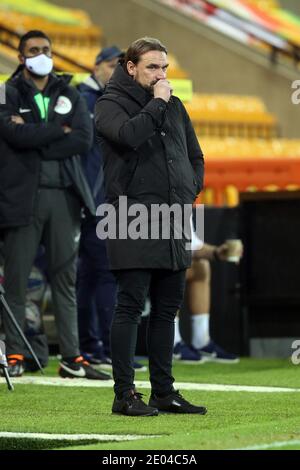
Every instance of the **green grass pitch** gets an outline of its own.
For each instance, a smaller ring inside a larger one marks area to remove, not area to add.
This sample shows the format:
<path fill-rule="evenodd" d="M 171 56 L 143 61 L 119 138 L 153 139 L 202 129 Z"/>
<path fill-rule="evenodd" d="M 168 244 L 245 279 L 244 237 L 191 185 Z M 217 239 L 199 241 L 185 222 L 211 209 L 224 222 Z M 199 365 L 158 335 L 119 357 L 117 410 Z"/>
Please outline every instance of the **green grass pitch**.
<path fill-rule="evenodd" d="M 175 415 L 168 414 L 147 418 L 133 418 L 111 414 L 111 408 L 113 393 L 111 388 L 94 388 L 29 385 L 19 384 L 15 379 L 15 392 L 8 392 L 4 382 L 0 382 L 0 407 L 1 411 L 0 432 L 46 433 L 57 434 L 98 434 L 148 436 L 134 441 L 110 442 L 84 442 L 76 443 L 66 440 L 62 442 L 36 439 L 25 439 L 0 437 L 0 450 L 9 449 L 43 449 L 64 448 L 68 449 L 151 450 L 161 449 L 167 450 L 235 449 L 269 444 L 272 449 L 272 443 L 287 443 L 278 448 L 299 449 L 300 431 L 300 392 L 279 392 L 273 393 L 209 391 L 181 391 L 185 398 L 208 407 L 207 416 Z M 265 360 L 243 359 L 239 364 L 223 365 L 208 363 L 201 365 L 185 365 L 175 362 L 173 372 L 177 382 L 298 388 L 300 389 L 300 366 L 292 365 L 288 360 Z M 46 376 L 56 376 L 57 360 L 52 360 L 46 371 Z M 137 373 L 136 380 L 148 380 L 147 373 Z M 147 401 L 150 389 L 141 389 Z"/>

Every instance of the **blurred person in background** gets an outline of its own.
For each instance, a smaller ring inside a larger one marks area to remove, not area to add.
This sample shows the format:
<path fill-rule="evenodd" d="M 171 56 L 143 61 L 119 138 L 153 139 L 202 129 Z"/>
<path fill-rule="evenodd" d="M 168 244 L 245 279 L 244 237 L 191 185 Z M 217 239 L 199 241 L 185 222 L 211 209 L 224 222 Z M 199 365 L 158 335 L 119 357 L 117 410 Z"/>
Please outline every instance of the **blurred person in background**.
<path fill-rule="evenodd" d="M 192 229 L 192 266 L 187 270 L 186 277 L 186 296 L 187 308 L 190 314 L 191 328 L 191 344 L 186 344 L 182 339 L 179 321 L 181 316 L 177 316 L 175 322 L 175 330 L 173 358 L 184 362 L 197 364 L 207 361 L 232 364 L 239 362 L 239 358 L 235 355 L 226 351 L 210 338 L 209 324 L 210 318 L 211 290 L 211 267 L 210 263 L 213 261 L 228 261 L 229 248 L 226 242 L 218 246 L 210 245 L 202 242 L 198 237 L 196 233 Z M 236 256 L 242 257 L 243 246 L 242 246 Z"/>
<path fill-rule="evenodd" d="M 114 276 L 109 270 L 105 241 L 98 239 L 96 235 L 97 218 L 92 215 L 84 219 L 81 228 L 81 235 L 77 275 L 77 297 L 79 337 L 81 354 L 93 364 L 110 365 L 110 349 L 109 338 L 115 300 L 116 287 Z M 93 73 L 82 83 L 78 86 L 78 90 L 85 99 L 89 110 L 92 124 L 94 117 L 94 109 L 97 99 L 103 95 L 104 87 L 109 80 L 122 54 L 121 50 L 115 46 L 103 48 L 96 58 Z M 97 207 L 105 201 L 103 178 L 103 161 L 101 149 L 96 140 L 95 132 L 93 130 L 93 144 L 88 153 L 82 156 L 82 162 L 86 177 Z"/>

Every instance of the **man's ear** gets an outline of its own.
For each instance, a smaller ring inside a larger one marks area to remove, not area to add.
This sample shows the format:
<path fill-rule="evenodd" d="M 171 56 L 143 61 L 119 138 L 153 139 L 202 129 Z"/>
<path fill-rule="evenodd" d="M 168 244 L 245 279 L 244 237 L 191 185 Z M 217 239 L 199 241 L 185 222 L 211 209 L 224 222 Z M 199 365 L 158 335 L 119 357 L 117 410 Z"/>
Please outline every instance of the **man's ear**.
<path fill-rule="evenodd" d="M 132 61 L 128 61 L 127 64 L 127 68 L 128 74 L 132 76 L 133 77 L 135 76 L 135 72 L 136 66 Z"/>
<path fill-rule="evenodd" d="M 23 55 L 21 54 L 19 54 L 18 57 L 20 64 L 24 64 L 25 63 L 25 59 Z"/>

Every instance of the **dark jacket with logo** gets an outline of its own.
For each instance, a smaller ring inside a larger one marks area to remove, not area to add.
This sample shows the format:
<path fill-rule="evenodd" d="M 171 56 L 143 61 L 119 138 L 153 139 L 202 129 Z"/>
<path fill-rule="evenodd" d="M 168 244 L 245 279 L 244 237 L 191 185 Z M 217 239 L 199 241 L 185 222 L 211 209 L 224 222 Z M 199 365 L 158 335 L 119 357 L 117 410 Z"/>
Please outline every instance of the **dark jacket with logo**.
<path fill-rule="evenodd" d="M 84 206 L 94 213 L 95 207 L 93 199 L 82 168 L 79 154 L 87 152 L 91 145 L 92 129 L 90 118 L 85 102 L 76 89 L 69 85 L 71 77 L 50 75 L 47 87 L 47 95 L 50 99 L 48 111 L 48 122 L 43 122 L 38 108 L 34 99 L 37 90 L 30 81 L 25 80 L 24 76 L 22 71 L 5 83 L 5 104 L 0 104 L 0 227 L 24 226 L 32 223 L 40 179 L 41 165 L 41 160 L 48 161 L 55 160 L 61 162 L 62 177 L 68 180 L 80 198 Z M 11 122 L 11 115 L 20 115 L 24 120 L 26 124 L 16 124 Z M 66 125 L 72 128 L 72 133 L 65 135 L 62 126 Z"/>
<path fill-rule="evenodd" d="M 129 237 L 118 237 L 107 240 L 111 269 L 154 268 L 180 270 L 191 265 L 191 253 L 185 249 L 187 238 L 175 239 L 173 225 L 171 220 L 169 239 L 150 237 L 151 226 L 159 222 L 150 212 L 154 204 L 178 204 L 181 208 L 185 204 L 192 204 L 203 185 L 204 159 L 198 141 L 185 108 L 177 97 L 172 96 L 169 102 L 153 97 L 126 73 L 120 63 L 116 69 L 102 96 L 96 105 L 95 112 L 96 126 L 104 154 L 104 173 L 107 201 L 115 206 L 119 213 L 123 211 L 118 204 L 119 196 L 128 196 L 128 205 L 133 210 L 138 207 L 132 204 L 144 204 L 148 209 L 148 219 L 140 222 L 144 225 L 148 223 L 149 239 L 133 239 Z M 162 217 L 161 224 L 168 223 L 168 218 Z M 134 217 L 128 220 L 128 226 Z"/>

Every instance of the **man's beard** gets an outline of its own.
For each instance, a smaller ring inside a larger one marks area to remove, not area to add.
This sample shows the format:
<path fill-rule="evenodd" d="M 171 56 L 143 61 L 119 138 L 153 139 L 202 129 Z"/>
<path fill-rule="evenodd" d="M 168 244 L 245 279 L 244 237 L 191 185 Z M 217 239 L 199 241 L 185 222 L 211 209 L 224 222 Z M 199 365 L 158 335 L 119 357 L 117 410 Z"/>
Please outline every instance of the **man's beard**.
<path fill-rule="evenodd" d="M 157 80 L 155 81 L 154 81 L 149 85 L 142 85 L 142 86 L 147 92 L 153 96 L 154 94 L 154 85 L 159 81 Z"/>

